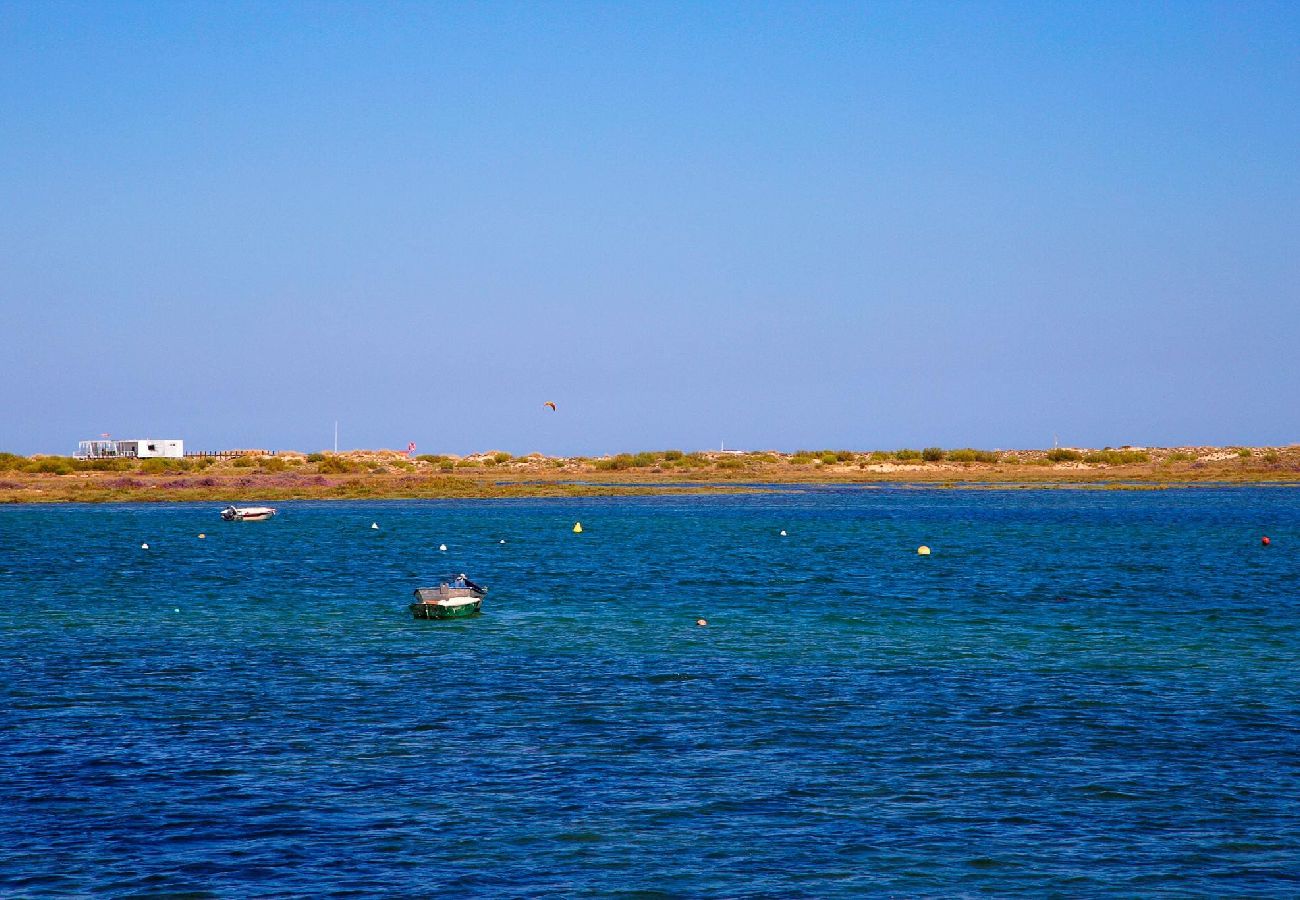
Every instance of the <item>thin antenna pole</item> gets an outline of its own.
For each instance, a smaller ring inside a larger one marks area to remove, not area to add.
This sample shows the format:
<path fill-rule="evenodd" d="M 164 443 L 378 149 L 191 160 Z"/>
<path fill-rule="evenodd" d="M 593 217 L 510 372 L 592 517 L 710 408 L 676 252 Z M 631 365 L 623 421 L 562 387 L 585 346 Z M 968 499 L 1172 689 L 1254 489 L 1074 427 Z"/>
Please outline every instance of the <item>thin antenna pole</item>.
<path fill-rule="evenodd" d="M 334 453 L 338 453 L 338 421 L 336 420 L 334 424 Z"/>

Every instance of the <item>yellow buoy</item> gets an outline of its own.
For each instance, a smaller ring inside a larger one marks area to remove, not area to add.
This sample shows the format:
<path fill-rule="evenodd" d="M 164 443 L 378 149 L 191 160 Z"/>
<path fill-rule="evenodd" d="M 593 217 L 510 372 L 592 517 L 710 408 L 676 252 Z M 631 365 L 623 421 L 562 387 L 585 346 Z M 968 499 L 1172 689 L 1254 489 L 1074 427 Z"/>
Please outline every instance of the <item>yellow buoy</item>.
<path fill-rule="evenodd" d="M 575 533 L 582 533 L 583 529 L 580 522 L 576 522 L 572 530 Z"/>
<path fill-rule="evenodd" d="M 199 539 L 205 539 L 206 535 L 203 533 L 199 533 L 198 536 Z"/>
<path fill-rule="evenodd" d="M 917 550 L 918 555 L 926 556 L 931 555 L 931 551 L 928 546 L 922 545 Z"/>

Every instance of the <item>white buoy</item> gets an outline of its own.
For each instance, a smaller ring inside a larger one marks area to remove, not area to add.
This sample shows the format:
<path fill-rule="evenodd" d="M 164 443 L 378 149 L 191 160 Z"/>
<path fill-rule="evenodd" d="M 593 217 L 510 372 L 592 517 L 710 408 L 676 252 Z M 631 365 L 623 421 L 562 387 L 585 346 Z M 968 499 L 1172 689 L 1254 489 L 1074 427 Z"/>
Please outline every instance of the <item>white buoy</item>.
<path fill-rule="evenodd" d="M 780 531 L 780 536 L 787 536 L 787 531 L 783 530 Z"/>
<path fill-rule="evenodd" d="M 439 551 L 443 551 L 444 553 L 447 549 L 447 546 L 444 544 L 440 544 L 439 548 Z"/>
<path fill-rule="evenodd" d="M 504 544 L 507 542 L 503 539 L 499 541 L 500 544 Z"/>
<path fill-rule="evenodd" d="M 700 618 L 696 620 L 697 626 L 702 627 L 707 627 L 708 623 L 706 619 Z"/>
<path fill-rule="evenodd" d="M 181 612 L 180 611 L 180 609 L 178 608 L 174 608 L 174 612 L 177 613 Z"/>
<path fill-rule="evenodd" d="M 141 545 L 141 549 L 146 550 L 150 549 L 149 548 L 149 544 L 147 543 L 142 543 Z"/>
<path fill-rule="evenodd" d="M 378 524 L 372 522 L 372 525 L 369 527 L 374 530 L 378 530 L 379 528 Z"/>

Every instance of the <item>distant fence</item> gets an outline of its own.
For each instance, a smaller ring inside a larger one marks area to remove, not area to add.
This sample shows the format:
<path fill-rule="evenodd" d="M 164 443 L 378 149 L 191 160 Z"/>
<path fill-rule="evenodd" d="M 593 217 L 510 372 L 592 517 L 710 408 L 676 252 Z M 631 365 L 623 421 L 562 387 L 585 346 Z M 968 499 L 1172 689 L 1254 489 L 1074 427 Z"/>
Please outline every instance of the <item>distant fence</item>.
<path fill-rule="evenodd" d="M 216 450 L 190 451 L 185 453 L 186 458 L 224 458 L 247 457 L 276 456 L 280 451 L 270 451 L 262 449 L 230 449 L 228 450 Z"/>

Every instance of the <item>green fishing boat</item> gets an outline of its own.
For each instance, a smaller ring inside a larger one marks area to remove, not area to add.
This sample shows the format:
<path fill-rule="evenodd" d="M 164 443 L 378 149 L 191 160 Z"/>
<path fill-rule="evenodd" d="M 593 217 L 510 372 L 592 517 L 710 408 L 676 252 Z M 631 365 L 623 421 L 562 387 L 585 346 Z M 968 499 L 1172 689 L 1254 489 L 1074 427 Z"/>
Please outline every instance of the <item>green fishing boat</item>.
<path fill-rule="evenodd" d="M 486 588 L 479 586 L 461 575 L 451 582 L 444 582 L 435 588 L 418 588 L 413 592 L 417 599 L 409 608 L 416 619 L 444 619 L 468 617 L 479 613 Z"/>

